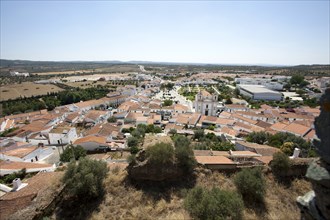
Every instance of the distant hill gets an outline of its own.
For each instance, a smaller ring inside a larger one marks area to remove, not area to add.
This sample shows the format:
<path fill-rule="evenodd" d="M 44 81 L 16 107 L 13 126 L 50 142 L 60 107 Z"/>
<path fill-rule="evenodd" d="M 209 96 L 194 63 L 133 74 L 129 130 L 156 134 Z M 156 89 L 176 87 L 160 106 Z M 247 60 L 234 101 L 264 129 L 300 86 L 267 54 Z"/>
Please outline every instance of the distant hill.
<path fill-rule="evenodd" d="M 90 69 L 88 70 L 113 67 L 117 65 L 134 66 L 138 64 L 145 65 L 147 70 L 158 71 L 161 69 L 164 71 L 178 72 L 205 71 L 231 71 L 235 73 L 237 71 L 251 71 L 255 73 L 276 74 L 280 74 L 291 75 L 296 73 L 300 73 L 306 75 L 330 75 L 330 65 L 317 64 L 311 65 L 284 66 L 268 65 L 252 65 L 230 64 L 218 64 L 196 63 L 163 62 L 143 61 L 129 61 L 125 62 L 116 60 L 108 61 L 41 61 L 19 60 L 12 60 L 0 59 L 0 73 L 7 73 L 11 70 L 22 71 L 27 71 L 33 73 L 43 72 L 60 71 L 85 70 Z"/>

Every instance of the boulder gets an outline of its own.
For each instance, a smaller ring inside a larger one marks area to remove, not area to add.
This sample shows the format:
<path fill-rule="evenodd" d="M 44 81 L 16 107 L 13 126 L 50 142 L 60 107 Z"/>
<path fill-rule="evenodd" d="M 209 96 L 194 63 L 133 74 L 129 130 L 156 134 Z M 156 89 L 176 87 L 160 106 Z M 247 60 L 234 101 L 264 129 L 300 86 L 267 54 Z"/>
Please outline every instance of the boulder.
<path fill-rule="evenodd" d="M 313 162 L 309 167 L 306 175 L 312 183 L 313 188 L 313 192 L 310 192 L 303 196 L 297 197 L 297 203 L 302 213 L 302 219 L 330 219 L 330 89 L 328 88 L 322 96 L 320 100 L 321 106 L 321 112 L 319 116 L 315 120 L 315 130 L 319 140 L 313 141 L 320 156 L 319 160 Z"/>
<path fill-rule="evenodd" d="M 183 172 L 176 162 L 165 164 L 160 167 L 150 162 L 151 161 L 147 158 L 145 150 L 141 150 L 136 156 L 136 158 L 134 162 L 130 163 L 127 169 L 130 178 L 136 180 L 159 181 L 171 181 L 178 180 L 183 176 Z"/>

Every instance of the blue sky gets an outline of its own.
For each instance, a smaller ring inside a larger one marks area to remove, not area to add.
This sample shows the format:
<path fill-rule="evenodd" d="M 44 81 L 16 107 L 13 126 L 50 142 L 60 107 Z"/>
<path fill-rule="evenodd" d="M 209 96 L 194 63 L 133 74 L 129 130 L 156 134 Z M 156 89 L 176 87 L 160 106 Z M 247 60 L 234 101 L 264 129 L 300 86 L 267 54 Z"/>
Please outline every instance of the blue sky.
<path fill-rule="evenodd" d="M 74 1 L 70 2 L 62 1 L 1 1 L 1 59 L 8 59 L 47 60 L 60 61 L 85 60 L 93 61 L 100 60 L 118 60 L 127 61 L 131 60 L 233 64 L 279 64 L 286 65 L 309 64 L 330 64 L 330 46 L 329 1 L 208 1 L 158 1 L 154 2 L 146 1 Z"/>

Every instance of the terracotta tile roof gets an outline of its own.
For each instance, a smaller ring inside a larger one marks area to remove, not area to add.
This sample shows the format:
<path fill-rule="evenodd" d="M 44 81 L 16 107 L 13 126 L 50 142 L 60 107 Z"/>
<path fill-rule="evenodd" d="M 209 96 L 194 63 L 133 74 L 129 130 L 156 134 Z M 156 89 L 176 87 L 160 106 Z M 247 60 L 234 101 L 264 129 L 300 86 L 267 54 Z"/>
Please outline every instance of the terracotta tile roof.
<path fill-rule="evenodd" d="M 93 127 L 89 130 L 86 132 L 86 136 L 91 135 L 105 136 L 105 137 L 110 135 L 113 131 L 117 131 L 118 132 L 120 131 L 120 127 L 112 125 L 113 124 L 107 123 L 105 124 L 97 125 Z"/>
<path fill-rule="evenodd" d="M 137 102 L 131 101 L 127 101 L 121 104 L 120 105 L 117 109 L 123 111 L 129 111 L 133 109 L 140 108 L 140 104 Z"/>
<path fill-rule="evenodd" d="M 39 173 L 31 178 L 27 180 L 28 185 L 20 190 L 16 192 L 10 192 L 6 194 L 0 198 L 0 207 L 1 219 L 6 219 L 12 215 L 16 212 L 25 208 L 32 204 L 33 200 L 36 196 L 42 195 L 47 189 L 53 185 L 55 181 L 57 181 L 62 178 L 63 174 L 62 172 L 51 172 L 49 173 Z"/>
<path fill-rule="evenodd" d="M 9 170 L 20 170 L 24 168 L 28 169 L 41 168 L 49 168 L 53 166 L 54 165 L 42 163 L 23 162 L 5 161 L 0 161 L 0 169 Z"/>
<path fill-rule="evenodd" d="M 222 127 L 220 131 L 223 133 L 225 133 L 235 137 L 239 134 L 239 132 L 231 128 L 227 127 Z"/>
<path fill-rule="evenodd" d="M 241 120 L 247 122 L 251 124 L 256 124 L 258 121 L 250 119 L 238 114 L 234 113 L 233 115 L 232 113 L 232 118 L 235 120 Z"/>
<path fill-rule="evenodd" d="M 94 99 L 96 100 L 91 100 L 75 103 L 74 104 L 74 105 L 80 108 L 82 108 L 96 106 L 100 105 L 104 103 L 104 100 L 98 99 L 100 100 L 98 100 Z"/>
<path fill-rule="evenodd" d="M 256 157 L 255 159 L 262 162 L 267 165 L 273 160 L 273 156 L 262 156 L 260 157 Z"/>
<path fill-rule="evenodd" d="M 207 164 L 236 164 L 233 161 L 224 156 L 195 156 L 196 159 L 198 163 L 206 165 Z"/>
<path fill-rule="evenodd" d="M 86 114 L 85 119 L 87 118 L 90 119 L 94 120 L 94 121 L 98 119 L 99 117 L 107 115 L 108 112 L 106 111 L 96 110 L 92 110 L 90 111 Z"/>
<path fill-rule="evenodd" d="M 260 107 L 263 109 L 272 109 L 272 107 L 266 104 L 262 104 Z"/>
<path fill-rule="evenodd" d="M 219 117 L 229 118 L 233 115 L 231 113 L 224 111 L 220 113 Z"/>
<path fill-rule="evenodd" d="M 3 153 L 4 155 L 11 156 L 21 158 L 25 157 L 26 156 L 34 151 L 39 147 L 36 146 L 31 146 L 27 147 L 22 147 L 11 150 L 7 150 L 0 152 Z"/>
<path fill-rule="evenodd" d="M 206 96 L 211 96 L 211 95 L 208 91 L 204 90 L 202 90 L 200 91 L 201 95 L 205 97 Z"/>
<path fill-rule="evenodd" d="M 67 116 L 66 119 L 67 120 L 71 122 L 72 121 L 77 117 L 79 116 L 79 113 L 77 112 L 73 113 L 72 113 Z"/>
<path fill-rule="evenodd" d="M 236 143 L 237 143 L 244 146 L 247 150 L 253 151 L 263 156 L 271 156 L 275 153 L 281 151 L 277 148 L 275 148 L 268 145 L 262 145 L 254 143 L 247 142 L 243 141 L 236 141 Z"/>
<path fill-rule="evenodd" d="M 6 116 L 3 118 L 8 119 L 13 119 L 24 118 L 31 117 L 37 115 L 47 114 L 47 110 L 45 109 L 43 110 L 32 112 L 19 114 Z"/>
<path fill-rule="evenodd" d="M 303 136 L 308 133 L 311 129 L 311 128 L 306 126 L 295 123 L 291 123 L 291 124 L 283 128 L 282 130 L 288 132 L 293 133 L 297 135 Z"/>
<path fill-rule="evenodd" d="M 76 145 L 83 144 L 81 143 L 95 142 L 101 144 L 105 144 L 106 142 L 106 138 L 102 136 L 95 136 L 91 135 L 93 136 L 88 136 L 81 138 L 77 139 L 74 143 Z"/>
<path fill-rule="evenodd" d="M 305 139 L 310 140 L 314 139 L 316 135 L 315 130 L 313 129 L 309 131 L 304 137 Z"/>
<path fill-rule="evenodd" d="M 47 122 L 43 121 L 34 121 L 29 124 L 22 127 L 20 128 L 25 131 L 30 131 L 35 132 L 44 130 L 48 128 L 50 128 L 50 126 L 46 126 Z"/>
<path fill-rule="evenodd" d="M 254 125 L 264 128 L 268 128 L 272 126 L 272 124 L 266 122 L 259 120 L 261 121 L 259 121 Z"/>
<path fill-rule="evenodd" d="M 188 107 L 184 105 L 179 104 L 175 104 L 174 106 L 174 110 L 177 111 L 188 111 Z"/>
<path fill-rule="evenodd" d="M 7 121 L 5 128 L 3 129 L 5 130 L 10 129 L 13 125 L 14 127 L 15 121 L 10 119 Z"/>
<path fill-rule="evenodd" d="M 230 156 L 234 156 L 243 157 L 247 156 L 252 157 L 256 157 L 260 156 L 260 155 L 254 152 L 248 151 L 230 151 Z"/>
<path fill-rule="evenodd" d="M 54 133 L 61 134 L 65 131 L 69 132 L 70 130 L 74 128 L 75 127 L 63 126 L 58 126 L 54 128 L 48 133 Z"/>
<path fill-rule="evenodd" d="M 280 122 L 278 122 L 270 126 L 271 129 L 278 131 L 282 131 L 283 128 L 287 126 L 288 125 Z"/>
<path fill-rule="evenodd" d="M 195 150 L 193 151 L 195 156 L 223 156 L 228 157 L 229 155 L 228 151 L 220 151 L 204 150 Z"/>
<path fill-rule="evenodd" d="M 231 108 L 232 110 L 232 108 L 241 109 L 246 109 L 247 107 L 243 105 L 237 104 L 225 104 L 226 109 L 227 108 Z"/>

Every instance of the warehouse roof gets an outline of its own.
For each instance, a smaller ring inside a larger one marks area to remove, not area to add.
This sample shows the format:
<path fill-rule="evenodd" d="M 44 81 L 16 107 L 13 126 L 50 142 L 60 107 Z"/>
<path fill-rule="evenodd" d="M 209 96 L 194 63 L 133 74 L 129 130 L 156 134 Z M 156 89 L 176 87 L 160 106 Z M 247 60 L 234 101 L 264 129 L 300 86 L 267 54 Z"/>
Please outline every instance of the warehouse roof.
<path fill-rule="evenodd" d="M 277 94 L 281 95 L 282 94 L 276 91 L 271 90 L 263 86 L 257 85 L 239 85 L 239 87 L 252 93 L 268 93 Z"/>

